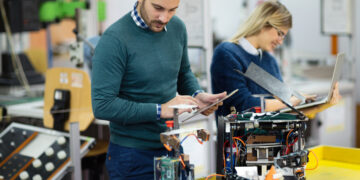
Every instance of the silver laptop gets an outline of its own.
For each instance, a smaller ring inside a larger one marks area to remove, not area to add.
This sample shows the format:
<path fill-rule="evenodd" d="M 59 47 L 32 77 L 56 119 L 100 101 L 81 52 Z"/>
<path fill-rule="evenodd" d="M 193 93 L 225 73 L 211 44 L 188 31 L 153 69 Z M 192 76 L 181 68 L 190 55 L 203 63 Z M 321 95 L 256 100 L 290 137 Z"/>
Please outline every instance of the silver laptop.
<path fill-rule="evenodd" d="M 339 53 L 337 56 L 336 61 L 333 72 L 331 84 L 330 88 L 329 88 L 327 96 L 321 98 L 317 98 L 315 101 L 298 105 L 293 108 L 297 109 L 300 109 L 314 106 L 322 104 L 324 104 L 330 101 L 333 94 L 334 87 L 335 85 L 339 80 L 342 72 L 345 56 L 345 54 L 343 53 Z M 287 112 L 292 110 L 290 108 L 286 108 L 279 111 L 283 112 Z"/>

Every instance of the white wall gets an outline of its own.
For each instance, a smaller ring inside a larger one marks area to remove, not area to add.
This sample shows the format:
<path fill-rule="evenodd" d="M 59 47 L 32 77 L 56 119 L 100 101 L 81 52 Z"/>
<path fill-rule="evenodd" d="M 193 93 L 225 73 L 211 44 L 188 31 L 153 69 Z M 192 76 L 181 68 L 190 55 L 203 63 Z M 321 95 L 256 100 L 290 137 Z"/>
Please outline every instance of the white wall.
<path fill-rule="evenodd" d="M 320 0 L 307 0 L 295 1 L 283 0 L 281 1 L 293 15 L 293 27 L 291 30 L 293 43 L 292 44 L 292 49 L 297 52 L 312 54 L 329 55 L 330 53 L 330 37 L 321 34 L 320 25 Z M 226 39 L 230 38 L 239 26 L 255 7 L 257 0 L 215 0 L 211 0 L 211 12 L 213 23 L 213 29 L 219 36 Z M 339 47 L 339 51 L 344 51 L 348 54 L 349 44 L 348 37 L 339 37 L 340 44 Z M 246 1 L 248 2 L 248 9 L 242 7 L 242 4 Z"/>
<path fill-rule="evenodd" d="M 356 0 L 354 0 L 355 2 L 354 9 L 354 13 L 355 17 L 354 22 L 356 22 L 354 26 L 355 26 L 354 42 L 353 51 L 356 63 L 356 69 L 355 74 L 356 80 L 356 84 L 355 88 L 357 92 L 360 88 L 360 49 L 359 51 L 360 43 L 360 10 L 359 12 L 360 6 L 360 1 Z M 356 93 L 356 100 L 358 104 L 360 101 L 360 93 Z"/>
<path fill-rule="evenodd" d="M 132 10 L 134 3 L 135 5 L 136 0 L 106 0 L 106 19 L 104 23 L 104 29 L 106 29 L 107 28 L 121 17 L 127 13 Z"/>
<path fill-rule="evenodd" d="M 239 26 L 244 20 L 246 18 L 245 13 L 240 13 L 243 9 L 241 3 L 243 2 L 240 0 L 211 0 L 210 3 L 210 11 L 212 20 L 213 30 L 215 33 L 216 31 L 217 36 L 222 39 L 226 39 L 230 38 L 230 36 L 236 32 L 236 30 Z"/>

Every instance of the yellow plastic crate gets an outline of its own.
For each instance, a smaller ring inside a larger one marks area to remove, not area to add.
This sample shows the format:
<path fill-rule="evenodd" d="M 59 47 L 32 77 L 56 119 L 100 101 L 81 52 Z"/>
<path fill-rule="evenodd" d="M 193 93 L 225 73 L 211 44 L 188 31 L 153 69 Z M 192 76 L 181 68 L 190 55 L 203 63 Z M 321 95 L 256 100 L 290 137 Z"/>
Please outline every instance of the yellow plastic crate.
<path fill-rule="evenodd" d="M 318 163 L 319 163 L 317 168 L 313 170 L 306 170 L 306 179 L 309 180 L 334 180 L 332 179 L 341 180 L 360 180 L 360 149 L 329 146 L 318 146 L 311 149 L 316 155 L 318 159 Z M 309 162 L 307 165 L 307 169 L 315 168 L 316 164 L 316 159 L 314 155 L 310 151 L 309 158 Z"/>

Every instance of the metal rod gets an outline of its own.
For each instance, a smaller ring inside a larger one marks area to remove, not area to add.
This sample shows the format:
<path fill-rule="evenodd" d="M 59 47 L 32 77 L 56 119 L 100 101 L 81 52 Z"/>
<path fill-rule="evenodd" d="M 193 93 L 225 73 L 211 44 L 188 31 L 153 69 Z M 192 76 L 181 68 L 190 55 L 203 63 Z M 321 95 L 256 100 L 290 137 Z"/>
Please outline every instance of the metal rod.
<path fill-rule="evenodd" d="M 233 128 L 230 123 L 230 141 L 229 139 L 230 145 L 230 165 L 231 173 L 232 175 L 234 171 L 233 170 L 233 149 L 232 145 L 233 143 L 232 139 L 233 135 Z"/>
<path fill-rule="evenodd" d="M 178 108 L 174 108 L 174 119 L 173 117 L 174 125 L 174 130 L 181 128 L 179 126 L 179 119 Z M 179 149 L 174 149 L 175 153 L 175 157 L 178 158 L 180 155 L 180 146 Z M 179 136 L 177 133 L 176 137 L 178 138 Z"/>
<path fill-rule="evenodd" d="M 174 125 L 174 129 L 179 129 L 179 121 L 178 112 L 178 108 L 174 108 L 174 119 L 173 117 Z"/>
<path fill-rule="evenodd" d="M 73 173 L 73 179 L 76 180 L 80 180 L 82 179 L 81 172 L 81 166 L 80 147 L 80 138 L 79 123 L 77 122 L 73 122 L 71 123 L 70 124 L 70 156 L 72 161 Z"/>

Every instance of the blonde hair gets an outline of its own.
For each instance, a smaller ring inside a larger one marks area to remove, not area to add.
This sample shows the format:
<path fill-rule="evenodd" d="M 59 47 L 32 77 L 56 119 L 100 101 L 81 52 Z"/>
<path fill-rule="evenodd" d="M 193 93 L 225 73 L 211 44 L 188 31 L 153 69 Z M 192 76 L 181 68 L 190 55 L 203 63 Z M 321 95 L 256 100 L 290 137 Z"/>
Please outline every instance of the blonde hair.
<path fill-rule="evenodd" d="M 242 37 L 246 37 L 259 34 L 263 28 L 272 27 L 277 27 L 292 28 L 292 16 L 285 6 L 279 2 L 267 1 L 257 7 L 254 11 L 242 26 L 241 25 L 236 34 L 229 40 L 230 42 L 237 43 Z"/>

